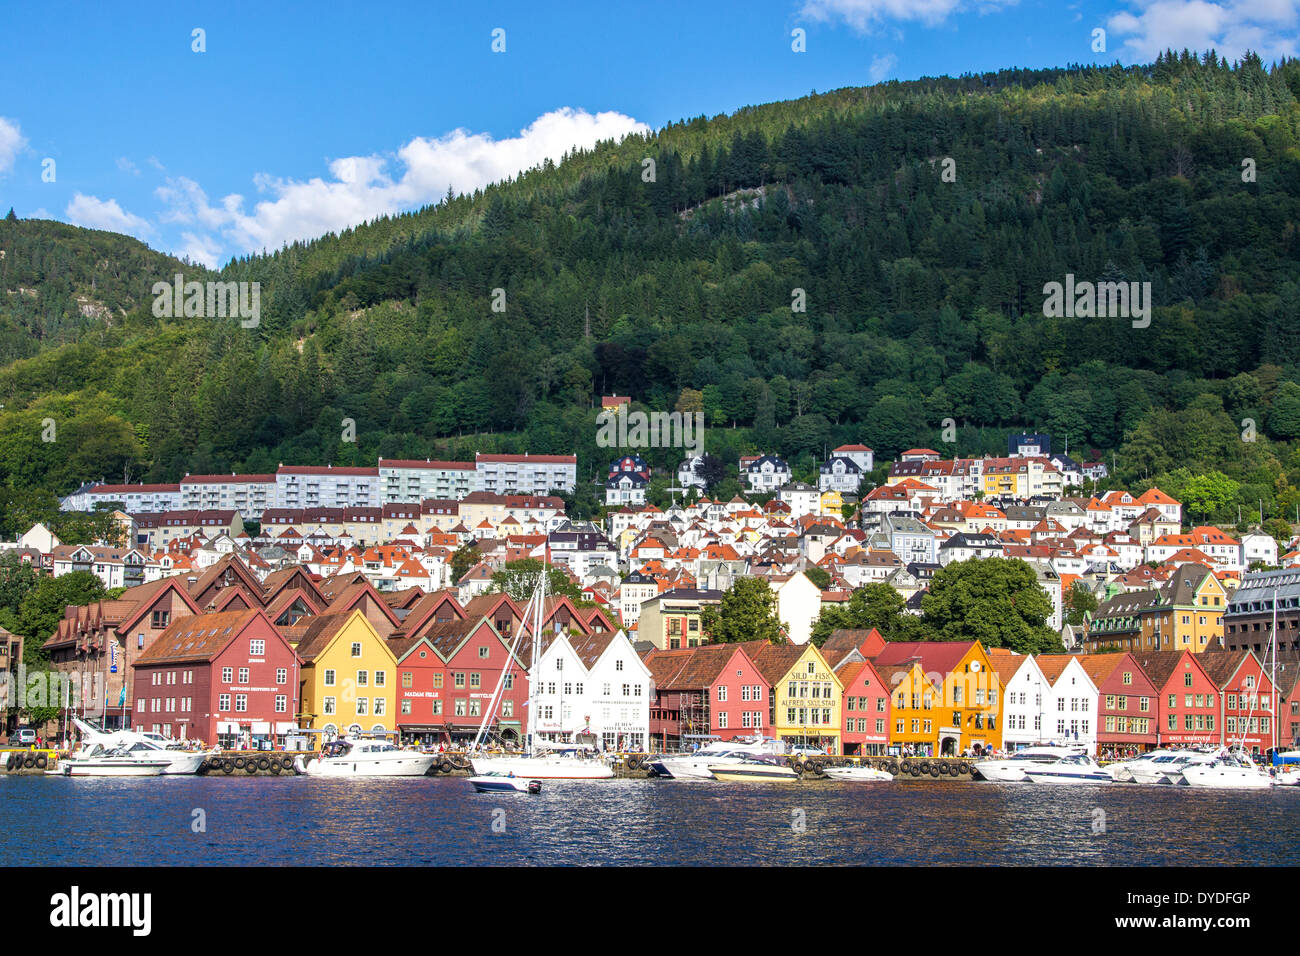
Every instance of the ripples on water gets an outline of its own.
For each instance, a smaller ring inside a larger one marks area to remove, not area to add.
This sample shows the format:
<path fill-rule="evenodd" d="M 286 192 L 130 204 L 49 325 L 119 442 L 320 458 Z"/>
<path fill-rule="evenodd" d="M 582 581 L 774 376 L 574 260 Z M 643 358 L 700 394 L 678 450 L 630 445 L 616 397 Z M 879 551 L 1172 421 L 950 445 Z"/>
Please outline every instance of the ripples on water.
<path fill-rule="evenodd" d="M 450 865 L 534 864 L 775 865 L 779 864 L 934 865 L 1294 865 L 1300 862 L 1300 787 L 1252 793 L 1127 785 L 1062 787 L 959 782 L 761 784 L 646 780 L 545 783 L 542 794 L 477 794 L 463 777 L 357 781 L 305 778 L 170 777 L 135 779 L 0 778 L 7 832 L 0 858 L 3 865 Z M 206 833 L 191 832 L 196 807 L 206 813 Z M 1094 833 L 1098 807 L 1105 813 L 1105 833 Z"/>

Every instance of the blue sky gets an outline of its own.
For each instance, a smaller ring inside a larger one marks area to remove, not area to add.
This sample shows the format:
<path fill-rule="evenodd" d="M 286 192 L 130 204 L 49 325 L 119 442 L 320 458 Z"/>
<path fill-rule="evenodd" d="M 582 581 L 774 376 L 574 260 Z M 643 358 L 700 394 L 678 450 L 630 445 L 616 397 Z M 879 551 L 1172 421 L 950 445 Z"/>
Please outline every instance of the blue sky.
<path fill-rule="evenodd" d="M 558 2 L 554 3 L 60 3 L 10 5 L 0 44 L 0 213 L 12 205 L 19 216 L 49 218 L 136 235 L 154 247 L 216 265 L 244 253 L 434 202 L 452 188 L 468 191 L 581 145 L 693 116 L 886 79 L 1087 62 L 1143 62 L 1165 47 L 1218 48 L 1235 57 L 1249 47 L 1268 59 L 1297 53 L 1300 0 L 749 0 L 744 2 Z M 505 53 L 492 52 L 493 29 L 505 30 Z M 1107 30 L 1105 52 L 1093 51 L 1095 27 Z M 795 29 L 806 30 L 806 52 L 792 51 Z M 194 29 L 203 29 L 205 52 L 194 52 Z"/>

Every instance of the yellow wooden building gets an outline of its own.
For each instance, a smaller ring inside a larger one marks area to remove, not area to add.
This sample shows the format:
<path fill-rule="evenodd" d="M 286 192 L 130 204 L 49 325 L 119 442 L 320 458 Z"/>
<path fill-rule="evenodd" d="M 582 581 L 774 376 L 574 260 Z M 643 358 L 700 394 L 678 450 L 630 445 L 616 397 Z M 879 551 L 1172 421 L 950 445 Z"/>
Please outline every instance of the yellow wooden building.
<path fill-rule="evenodd" d="M 298 716 L 299 726 L 323 731 L 326 738 L 350 733 L 392 731 L 396 728 L 397 708 L 396 660 L 389 646 L 359 608 L 349 612 L 311 617 L 300 625 L 284 628 L 283 632 L 302 659 L 301 678 L 301 712 Z"/>
<path fill-rule="evenodd" d="M 763 641 L 754 641 L 741 644 L 771 687 L 769 711 L 774 736 L 791 744 L 804 744 L 823 748 L 829 753 L 841 753 L 841 715 L 843 684 L 815 645 L 773 645 Z"/>

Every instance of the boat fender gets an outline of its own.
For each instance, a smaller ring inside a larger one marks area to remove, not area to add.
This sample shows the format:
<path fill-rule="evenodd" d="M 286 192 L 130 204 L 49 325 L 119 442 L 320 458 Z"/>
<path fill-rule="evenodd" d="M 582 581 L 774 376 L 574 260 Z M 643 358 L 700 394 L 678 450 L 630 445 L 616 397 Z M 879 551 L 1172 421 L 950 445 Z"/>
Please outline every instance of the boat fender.
<path fill-rule="evenodd" d="M 246 759 L 241 756 L 234 758 L 234 769 L 244 769 L 246 765 Z"/>
<path fill-rule="evenodd" d="M 225 759 L 222 763 L 222 770 L 225 774 L 229 774 L 233 772 L 235 768 L 235 764 L 233 760 L 229 759 Z"/>
<path fill-rule="evenodd" d="M 257 769 L 263 771 L 268 770 L 270 766 L 270 759 L 264 756 L 257 759 Z"/>
<path fill-rule="evenodd" d="M 940 775 L 940 765 L 936 764 L 932 764 L 930 768 L 930 775 L 934 778 L 938 778 Z"/>
<path fill-rule="evenodd" d="M 273 775 L 279 775 L 282 771 L 282 763 L 277 759 L 269 761 L 268 768 Z"/>
<path fill-rule="evenodd" d="M 910 772 L 912 777 L 920 777 L 922 771 L 919 765 L 913 764 Z"/>
<path fill-rule="evenodd" d="M 258 768 L 258 762 L 254 759 L 250 758 L 245 763 L 244 769 L 249 774 L 253 774 L 257 772 Z"/>
<path fill-rule="evenodd" d="M 903 773 L 906 774 L 911 772 L 913 766 L 911 762 L 905 759 L 901 763 L 901 768 Z"/>
<path fill-rule="evenodd" d="M 280 760 L 280 764 L 283 770 L 292 770 L 294 767 L 294 763 L 293 758 L 285 754 Z"/>
<path fill-rule="evenodd" d="M 35 757 L 30 752 L 23 757 L 23 766 L 28 769 L 32 768 L 35 764 Z"/>
<path fill-rule="evenodd" d="M 966 761 L 962 761 L 958 766 L 958 770 L 959 774 L 969 774 L 971 769 L 970 766 Z"/>
<path fill-rule="evenodd" d="M 47 754 L 42 753 L 36 757 L 36 766 L 41 769 L 46 769 L 48 762 Z"/>
<path fill-rule="evenodd" d="M 889 761 L 888 770 L 892 775 L 897 776 L 900 771 L 900 764 L 896 761 Z"/>

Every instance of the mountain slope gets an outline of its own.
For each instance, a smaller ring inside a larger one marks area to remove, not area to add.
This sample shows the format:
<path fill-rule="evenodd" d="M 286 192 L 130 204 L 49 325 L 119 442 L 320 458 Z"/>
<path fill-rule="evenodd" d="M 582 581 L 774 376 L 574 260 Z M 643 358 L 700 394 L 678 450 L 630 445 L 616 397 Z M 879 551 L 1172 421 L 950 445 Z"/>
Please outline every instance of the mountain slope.
<path fill-rule="evenodd" d="M 652 136 L 604 145 L 473 195 L 226 266 L 223 277 L 263 283 L 263 321 L 254 331 L 223 320 L 155 320 L 145 306 L 147 286 L 175 270 L 156 262 L 114 319 L 0 369 L 0 430 L 21 437 L 0 444 L 0 482 L 60 490 L 105 472 L 172 481 L 188 471 L 273 469 L 278 462 L 368 462 L 384 457 L 465 456 L 476 450 L 578 451 L 587 478 L 612 455 L 594 444 L 598 395 L 618 391 L 653 409 L 700 408 L 711 426 L 705 445 L 719 455 L 780 448 L 804 475 L 827 446 L 865 440 L 884 458 L 917 443 L 959 454 L 1003 449 L 1008 428 L 1049 429 L 1059 443 L 1115 451 L 1121 479 L 1184 483 L 1207 469 L 1225 469 L 1239 485 L 1232 503 L 1265 498 L 1268 511 L 1289 512 L 1300 472 L 1289 442 L 1300 436 L 1300 409 L 1291 414 L 1300 353 L 1300 66 L 1293 60 L 1266 71 L 1254 57 L 1236 66 L 1181 55 L 1139 68 L 1016 71 L 849 89 L 672 125 Z M 1148 329 L 1114 318 L 1044 318 L 1043 285 L 1067 279 L 1149 282 L 1155 306 Z M 110 419 L 92 426 L 115 441 L 102 467 L 38 445 L 39 421 L 91 410 Z M 647 449 L 652 464 L 672 464 L 679 450 Z M 1242 442 L 1243 420 L 1255 422 L 1258 441 Z M 955 443 L 941 442 L 947 420 L 956 426 Z M 340 441 L 350 417 L 359 441 Z"/>

